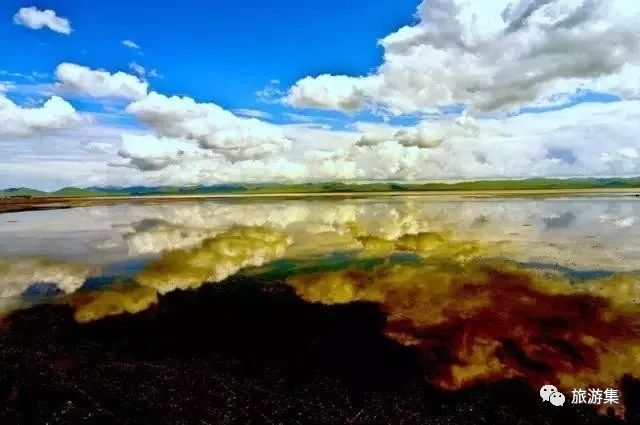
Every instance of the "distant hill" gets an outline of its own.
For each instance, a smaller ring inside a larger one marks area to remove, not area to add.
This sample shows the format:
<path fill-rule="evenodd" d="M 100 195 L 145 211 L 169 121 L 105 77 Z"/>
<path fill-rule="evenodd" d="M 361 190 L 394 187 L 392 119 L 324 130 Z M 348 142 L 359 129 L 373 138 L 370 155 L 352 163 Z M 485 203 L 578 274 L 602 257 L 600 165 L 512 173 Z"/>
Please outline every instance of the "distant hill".
<path fill-rule="evenodd" d="M 365 183 L 342 183 L 338 182 L 291 184 L 232 184 L 185 186 L 166 186 L 150 187 L 142 186 L 120 187 L 94 187 L 84 188 L 68 187 L 52 192 L 47 192 L 26 188 L 13 188 L 0 191 L 0 197 L 39 197 L 43 196 L 54 197 L 84 197 L 174 195 L 194 195 L 243 193 L 248 194 L 273 193 L 322 193 L 337 192 L 341 193 L 417 191 L 471 191 L 494 190 L 542 190 L 565 189 L 594 189 L 617 188 L 640 189 L 640 176 L 631 178 L 583 178 L 555 179 L 539 178 L 515 180 L 489 180 L 448 183 L 403 183 L 387 182 Z"/>
<path fill-rule="evenodd" d="M 44 196 L 48 193 L 43 191 L 22 187 L 20 188 L 9 188 L 4 190 L 0 190 L 0 196 L 14 196 L 31 197 Z"/>
<path fill-rule="evenodd" d="M 47 196 L 62 197 L 76 197 L 99 196 L 107 196 L 110 194 L 96 188 L 84 188 L 66 187 L 54 192 L 48 193 Z M 122 192 L 121 195 L 127 195 L 127 192 Z"/>

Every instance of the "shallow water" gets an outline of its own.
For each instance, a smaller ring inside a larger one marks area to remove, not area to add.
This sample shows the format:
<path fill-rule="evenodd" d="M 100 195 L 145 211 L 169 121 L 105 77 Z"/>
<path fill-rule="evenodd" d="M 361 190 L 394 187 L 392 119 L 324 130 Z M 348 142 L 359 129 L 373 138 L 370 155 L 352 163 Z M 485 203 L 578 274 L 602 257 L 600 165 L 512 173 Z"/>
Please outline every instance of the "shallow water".
<path fill-rule="evenodd" d="M 327 305 L 346 304 L 359 301 L 376 303 L 386 315 L 385 336 L 419 351 L 424 362 L 427 382 L 441 389 L 458 390 L 480 383 L 518 377 L 527 378 L 534 387 L 550 382 L 570 392 L 575 387 L 616 387 L 622 377 L 640 369 L 640 201 L 625 197 L 505 198 L 425 198 L 420 196 L 364 199 L 248 200 L 110 205 L 0 215 L 0 291 L 4 314 L 39 303 L 57 303 L 70 306 L 80 324 L 123 314 L 136 314 L 157 305 L 167 293 L 221 283 L 234 275 L 283 281 L 304 301 Z"/>

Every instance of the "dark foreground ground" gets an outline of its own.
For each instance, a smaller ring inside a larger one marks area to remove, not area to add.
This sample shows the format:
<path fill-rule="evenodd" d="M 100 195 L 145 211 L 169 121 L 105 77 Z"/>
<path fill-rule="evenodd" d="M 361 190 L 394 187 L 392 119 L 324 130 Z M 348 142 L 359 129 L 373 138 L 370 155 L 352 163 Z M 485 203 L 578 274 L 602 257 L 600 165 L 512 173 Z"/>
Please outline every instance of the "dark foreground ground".
<path fill-rule="evenodd" d="M 76 325 L 67 306 L 42 306 L 15 314 L 6 321 L 0 334 L 0 424 L 295 424 L 299 423 L 374 424 L 611 424 L 623 421 L 598 415 L 588 406 L 565 405 L 559 409 L 541 401 L 537 392 L 520 379 L 478 386 L 460 392 L 443 392 L 430 387 L 424 381 L 424 368 L 416 352 L 383 336 L 384 315 L 372 303 L 329 307 L 301 302 L 286 285 L 234 279 L 226 284 L 206 286 L 195 292 L 176 292 L 163 298 L 159 306 L 137 315 L 107 319 L 88 325 Z M 640 383 L 627 378 L 623 386 L 628 423 L 640 423 Z"/>

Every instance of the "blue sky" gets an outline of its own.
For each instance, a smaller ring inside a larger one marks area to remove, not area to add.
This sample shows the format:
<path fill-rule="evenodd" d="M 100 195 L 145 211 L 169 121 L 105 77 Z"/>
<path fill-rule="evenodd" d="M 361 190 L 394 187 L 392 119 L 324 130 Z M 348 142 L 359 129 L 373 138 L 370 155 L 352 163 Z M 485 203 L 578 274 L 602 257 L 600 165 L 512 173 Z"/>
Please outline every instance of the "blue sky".
<path fill-rule="evenodd" d="M 640 3 L 634 1 L 578 0 L 494 0 L 490 1 L 432 0 L 292 2 L 140 1 L 6 1 L 0 7 L 0 187 L 27 185 L 49 189 L 67 185 L 190 184 L 266 181 L 423 181 L 537 177 L 640 175 L 640 62 Z"/>
<path fill-rule="evenodd" d="M 33 31 L 18 25 L 0 25 L 0 40 L 6 40 L 1 45 L 0 68 L 25 73 L 35 71 L 50 73 L 61 62 L 81 63 L 92 68 L 127 71 L 129 62 L 134 61 L 148 68 L 155 68 L 164 78 L 153 80 L 153 87 L 163 93 L 185 95 L 216 103 L 227 108 L 254 108 L 271 109 L 277 106 L 261 104 L 254 94 L 273 79 L 278 79 L 285 88 L 307 74 L 337 73 L 358 74 L 367 73 L 381 62 L 382 50 L 374 41 L 413 19 L 417 1 L 400 0 L 374 5 L 368 0 L 307 2 L 287 0 L 226 2 L 185 0 L 180 2 L 136 1 L 113 0 L 108 2 L 75 0 L 37 1 L 39 9 L 52 9 L 72 22 L 74 33 L 68 37 L 49 31 Z M 33 6 L 33 1 L 10 1 L 0 3 L 0 16 L 10 17 L 21 7 Z M 138 52 L 120 44 L 125 39 L 133 40 L 142 47 Z"/>

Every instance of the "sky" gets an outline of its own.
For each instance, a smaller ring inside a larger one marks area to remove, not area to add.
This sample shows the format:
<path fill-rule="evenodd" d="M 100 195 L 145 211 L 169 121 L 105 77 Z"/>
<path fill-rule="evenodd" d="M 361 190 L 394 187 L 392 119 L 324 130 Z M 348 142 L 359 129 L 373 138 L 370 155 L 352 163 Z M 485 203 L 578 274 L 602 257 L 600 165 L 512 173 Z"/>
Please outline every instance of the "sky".
<path fill-rule="evenodd" d="M 535 177 L 640 176 L 640 2 L 628 0 L 429 0 L 295 2 L 290 0 L 228 2 L 184 0 L 180 2 L 150 1 L 5 0 L 0 5 L 0 188 L 25 186 L 48 190 L 69 186 L 185 185 L 252 182 L 385 181 L 430 181 Z"/>

